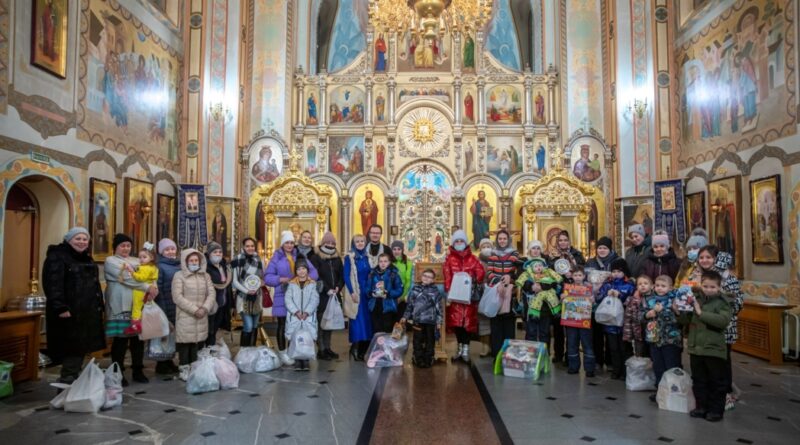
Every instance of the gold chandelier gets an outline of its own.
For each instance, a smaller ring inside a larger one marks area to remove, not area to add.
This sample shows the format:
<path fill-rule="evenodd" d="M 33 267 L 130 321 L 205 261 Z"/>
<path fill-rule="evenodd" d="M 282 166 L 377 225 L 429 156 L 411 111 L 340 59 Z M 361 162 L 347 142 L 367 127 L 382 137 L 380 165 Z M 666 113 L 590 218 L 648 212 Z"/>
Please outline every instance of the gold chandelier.
<path fill-rule="evenodd" d="M 483 28 L 491 18 L 493 0 L 369 0 L 369 18 L 372 25 L 377 31 L 402 33 L 409 29 L 414 36 L 421 36 L 426 39 L 433 39 L 437 36 L 443 36 L 446 30 L 464 32 Z"/>

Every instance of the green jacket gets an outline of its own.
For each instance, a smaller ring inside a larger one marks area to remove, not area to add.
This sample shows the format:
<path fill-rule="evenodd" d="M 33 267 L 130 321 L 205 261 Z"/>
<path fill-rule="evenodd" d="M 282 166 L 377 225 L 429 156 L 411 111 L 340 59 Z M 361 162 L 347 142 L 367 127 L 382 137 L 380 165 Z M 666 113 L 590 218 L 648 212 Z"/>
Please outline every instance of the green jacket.
<path fill-rule="evenodd" d="M 724 293 L 716 297 L 707 298 L 702 293 L 696 294 L 701 306 L 702 315 L 698 316 L 693 312 L 684 312 L 679 315 L 679 323 L 689 326 L 688 342 L 689 354 L 727 359 L 727 350 L 725 332 L 731 317 L 731 309 Z"/>
<path fill-rule="evenodd" d="M 402 259 L 397 259 L 394 263 L 403 284 L 403 293 L 399 300 L 400 301 L 406 301 L 407 296 L 413 284 L 413 263 L 409 260 L 403 263 Z"/>

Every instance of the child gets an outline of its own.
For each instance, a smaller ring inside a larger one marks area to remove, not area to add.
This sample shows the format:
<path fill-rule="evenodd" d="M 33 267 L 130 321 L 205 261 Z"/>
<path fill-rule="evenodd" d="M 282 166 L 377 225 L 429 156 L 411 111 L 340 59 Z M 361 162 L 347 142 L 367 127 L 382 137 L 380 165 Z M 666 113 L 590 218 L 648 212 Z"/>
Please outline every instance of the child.
<path fill-rule="evenodd" d="M 287 320 L 285 336 L 287 341 L 291 341 L 293 333 L 302 328 L 310 330 L 315 341 L 317 337 L 317 322 L 316 311 L 319 304 L 319 296 L 316 284 L 309 276 L 309 267 L 307 261 L 303 257 L 296 259 L 295 270 L 295 277 L 289 281 L 286 292 L 285 302 L 287 310 Z M 295 371 L 309 371 L 309 360 L 295 360 Z"/>
<path fill-rule="evenodd" d="M 637 289 L 633 296 L 625 302 L 625 308 L 623 330 L 623 342 L 631 344 L 635 356 L 640 357 L 644 357 L 644 336 L 642 327 L 643 313 L 642 311 L 645 299 L 650 297 L 653 292 L 653 283 L 649 276 L 641 275 L 636 281 Z"/>
<path fill-rule="evenodd" d="M 597 303 L 599 304 L 606 298 L 618 298 L 623 305 L 628 298 L 634 293 L 634 285 L 629 281 L 628 276 L 629 272 L 627 264 L 624 259 L 618 258 L 611 263 L 611 275 L 601 287 L 598 293 Z M 603 329 L 606 337 L 606 342 L 610 350 L 612 370 L 611 379 L 624 380 L 625 376 L 624 361 L 624 355 L 622 339 L 622 327 L 609 325 L 605 325 Z"/>
<path fill-rule="evenodd" d="M 693 303 L 694 312 L 680 312 L 679 317 L 681 324 L 688 324 L 688 343 L 693 384 L 693 392 L 697 403 L 696 408 L 690 412 L 690 417 L 703 418 L 713 423 L 723 419 L 727 387 L 726 370 L 728 363 L 725 332 L 731 317 L 731 308 L 721 292 L 722 277 L 717 271 L 705 271 L 701 278 L 701 290 L 695 293 L 696 298 Z M 673 304 L 673 311 L 678 312 L 678 306 Z"/>
<path fill-rule="evenodd" d="M 669 308 L 674 304 L 675 293 L 672 287 L 673 283 L 671 278 L 665 274 L 656 278 L 654 286 L 654 293 L 644 300 L 643 320 L 646 324 L 645 339 L 649 343 L 657 387 L 665 371 L 677 367 L 681 367 L 682 343 L 682 334 L 675 315 Z M 655 399 L 653 394 L 651 400 Z"/>
<path fill-rule="evenodd" d="M 368 306 L 371 316 L 373 332 L 382 332 L 391 333 L 396 319 L 398 299 L 403 295 L 403 283 L 396 267 L 391 264 L 392 260 L 389 254 L 379 254 L 378 264 L 370 273 L 368 279 L 369 288 L 368 293 L 369 297 Z"/>
<path fill-rule="evenodd" d="M 422 283 L 414 285 L 408 295 L 406 310 L 400 322 L 404 324 L 408 322 L 413 324 L 414 335 L 413 342 L 413 356 L 412 363 L 419 368 L 428 368 L 432 366 L 433 362 L 435 339 L 435 330 L 441 327 L 443 316 L 441 308 L 442 295 L 438 288 L 433 282 L 435 278 L 435 272 L 431 269 L 426 269 L 422 274 Z"/>
<path fill-rule="evenodd" d="M 580 361 L 579 348 L 583 348 L 583 365 L 586 377 L 590 378 L 595 376 L 595 358 L 593 350 L 592 332 L 590 324 L 586 328 L 582 328 L 569 326 L 566 327 L 567 351 L 568 374 L 578 374 L 580 367 Z M 575 267 L 572 271 L 572 284 L 576 286 L 586 286 L 588 294 L 590 291 L 590 287 L 585 284 L 585 273 L 583 269 L 579 267 Z M 562 298 L 566 297 L 567 293 L 563 293 Z M 586 297 L 593 301 L 593 297 Z"/>
<path fill-rule="evenodd" d="M 528 314 L 529 318 L 539 319 L 541 313 L 541 309 L 544 302 L 547 302 L 553 315 L 557 316 L 560 314 L 561 306 L 556 290 L 557 286 L 563 281 L 563 276 L 548 268 L 543 258 L 535 258 L 528 261 L 525 271 L 520 275 L 516 282 L 517 287 L 522 287 L 526 294 L 533 294 L 533 284 L 538 284 L 541 288 L 528 303 Z"/>
<path fill-rule="evenodd" d="M 155 285 L 158 279 L 158 269 L 155 263 L 154 245 L 149 242 L 145 242 L 138 255 L 140 265 L 134 270 L 126 262 L 123 271 L 130 273 L 133 279 L 139 282 Z M 132 335 L 141 333 L 141 319 L 144 302 L 145 292 L 138 289 L 134 289 L 132 295 L 131 325 L 123 331 L 127 335 Z"/>

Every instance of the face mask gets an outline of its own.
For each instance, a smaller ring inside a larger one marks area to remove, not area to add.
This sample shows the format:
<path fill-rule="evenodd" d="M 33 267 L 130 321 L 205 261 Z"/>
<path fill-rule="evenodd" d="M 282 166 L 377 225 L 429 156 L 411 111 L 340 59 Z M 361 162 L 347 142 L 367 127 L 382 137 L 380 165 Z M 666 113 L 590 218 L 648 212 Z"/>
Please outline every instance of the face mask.
<path fill-rule="evenodd" d="M 699 250 L 690 250 L 687 254 L 687 259 L 691 262 L 695 262 L 697 259 L 698 258 Z"/>
<path fill-rule="evenodd" d="M 187 267 L 190 272 L 196 272 L 200 269 L 200 265 L 188 265 Z"/>
<path fill-rule="evenodd" d="M 466 248 L 466 244 L 460 244 L 462 243 L 454 245 L 454 249 L 457 251 L 464 251 Z"/>
<path fill-rule="evenodd" d="M 485 248 L 481 249 L 481 255 L 482 255 L 486 257 L 491 256 L 492 252 L 492 248 Z"/>
<path fill-rule="evenodd" d="M 211 263 L 214 264 L 219 264 L 221 261 L 223 257 L 220 255 L 211 255 L 210 258 Z"/>

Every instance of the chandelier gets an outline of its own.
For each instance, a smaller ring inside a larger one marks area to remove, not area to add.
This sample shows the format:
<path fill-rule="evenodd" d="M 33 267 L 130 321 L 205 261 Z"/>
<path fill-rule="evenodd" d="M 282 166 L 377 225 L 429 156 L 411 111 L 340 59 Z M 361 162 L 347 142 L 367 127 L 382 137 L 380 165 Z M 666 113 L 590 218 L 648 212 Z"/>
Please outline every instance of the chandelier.
<path fill-rule="evenodd" d="M 420 36 L 426 39 L 433 39 L 439 36 L 443 36 L 446 30 L 461 32 L 482 29 L 491 18 L 493 0 L 369 0 L 369 21 L 376 30 L 386 32 L 404 32 L 409 29 L 415 37 Z"/>

